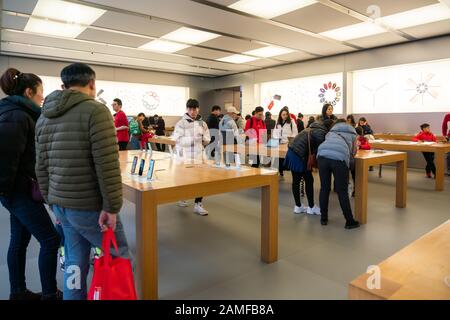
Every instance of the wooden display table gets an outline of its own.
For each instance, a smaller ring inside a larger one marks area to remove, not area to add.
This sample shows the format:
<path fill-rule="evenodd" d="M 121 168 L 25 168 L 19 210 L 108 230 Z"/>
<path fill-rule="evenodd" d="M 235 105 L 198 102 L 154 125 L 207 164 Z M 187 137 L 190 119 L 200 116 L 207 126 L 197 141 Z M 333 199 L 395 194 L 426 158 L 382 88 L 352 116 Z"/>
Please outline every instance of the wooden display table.
<path fill-rule="evenodd" d="M 354 300 L 422 300 L 428 299 L 439 300 L 450 300 L 450 220 L 414 242 L 387 259 L 378 265 L 380 272 L 380 285 L 379 289 L 371 287 L 370 290 L 368 284 L 374 283 L 368 278 L 374 276 L 370 274 L 364 274 L 352 281 L 349 285 L 349 299 Z"/>
<path fill-rule="evenodd" d="M 369 167 L 372 166 L 392 163 L 396 163 L 396 208 L 405 208 L 407 204 L 407 154 L 404 152 L 397 152 L 387 151 L 383 153 L 377 153 L 372 150 L 359 150 L 355 158 L 355 162 L 356 168 L 355 172 L 356 176 L 355 187 L 355 218 L 362 224 L 367 224 L 367 211 L 368 185 Z"/>
<path fill-rule="evenodd" d="M 407 199 L 407 154 L 404 152 L 396 152 L 386 151 L 383 153 L 377 153 L 372 150 L 369 151 L 359 150 L 355 157 L 356 167 L 355 218 L 362 224 L 367 224 L 367 209 L 368 185 L 369 167 L 372 166 L 393 163 L 397 163 L 396 188 L 396 207 L 401 208 L 405 208 Z M 238 152 L 253 155 L 262 155 L 272 157 L 285 158 L 288 148 L 287 144 L 283 144 L 276 148 L 269 148 L 262 146 L 251 146 L 247 145 L 230 145 L 224 146 L 224 151 L 231 152 Z"/>
<path fill-rule="evenodd" d="M 262 169 L 246 168 L 239 170 L 229 170 L 213 167 L 207 164 L 199 164 L 191 165 L 178 163 L 166 153 L 153 152 L 153 159 L 155 159 L 155 180 L 151 182 L 140 181 L 129 173 L 133 156 L 139 156 L 146 157 L 145 153 L 138 151 L 120 151 L 120 157 L 124 198 L 136 204 L 136 242 L 137 248 L 136 261 L 137 271 L 136 275 L 138 291 L 141 299 L 158 299 L 158 252 L 157 221 L 157 205 L 171 203 L 181 200 L 230 192 L 235 192 L 243 189 L 256 188 L 261 188 L 261 260 L 267 263 L 272 263 L 278 260 L 278 178 L 276 172 Z"/>
<path fill-rule="evenodd" d="M 412 141 L 415 136 L 414 134 L 389 134 L 377 133 L 379 134 L 374 134 L 375 139 L 391 140 L 408 141 Z M 438 142 L 445 142 L 447 141 L 445 137 L 443 136 L 436 136 Z"/>
<path fill-rule="evenodd" d="M 150 138 L 149 137 L 148 142 L 162 144 L 171 145 L 169 146 L 174 146 L 176 145 L 176 141 L 173 138 L 165 136 L 156 136 L 152 138 Z"/>
<path fill-rule="evenodd" d="M 435 189 L 438 191 L 444 191 L 445 168 L 446 154 L 450 152 L 450 143 L 436 143 L 434 144 L 418 143 L 403 141 L 396 141 L 371 141 L 370 143 L 373 149 L 379 149 L 401 151 L 427 152 L 431 152 L 435 154 L 436 172 L 436 176 Z"/>

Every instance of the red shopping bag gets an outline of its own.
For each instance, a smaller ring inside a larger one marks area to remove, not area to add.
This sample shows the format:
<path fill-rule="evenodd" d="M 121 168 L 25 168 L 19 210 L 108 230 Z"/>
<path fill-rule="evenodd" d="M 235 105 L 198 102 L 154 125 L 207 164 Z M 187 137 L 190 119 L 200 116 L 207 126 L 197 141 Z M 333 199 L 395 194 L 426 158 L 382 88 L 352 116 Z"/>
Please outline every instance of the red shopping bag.
<path fill-rule="evenodd" d="M 104 234 L 102 244 L 103 256 L 95 260 L 94 265 L 94 273 L 90 289 L 88 295 L 88 300 L 137 300 L 131 263 L 129 259 L 117 257 L 113 259 L 110 253 L 111 242 L 118 254 L 118 249 L 114 232 L 112 229 L 108 229 Z"/>

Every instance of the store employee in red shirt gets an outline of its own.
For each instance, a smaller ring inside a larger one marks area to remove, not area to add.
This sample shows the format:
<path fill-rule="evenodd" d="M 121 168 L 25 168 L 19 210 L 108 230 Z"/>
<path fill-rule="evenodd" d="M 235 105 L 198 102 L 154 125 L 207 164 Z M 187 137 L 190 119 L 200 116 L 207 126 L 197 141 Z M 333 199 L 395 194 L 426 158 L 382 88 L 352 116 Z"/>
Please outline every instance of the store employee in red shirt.
<path fill-rule="evenodd" d="M 245 132 L 247 136 L 250 140 L 256 140 L 258 144 L 265 142 L 266 138 L 266 128 L 265 123 L 263 119 L 264 115 L 264 109 L 260 106 L 255 109 L 253 117 L 247 120 L 245 128 Z M 260 156 L 252 157 L 252 163 L 253 161 L 252 167 L 258 168 L 260 164 Z"/>
<path fill-rule="evenodd" d="M 129 141 L 129 127 L 128 120 L 125 113 L 122 110 L 122 101 L 117 98 L 113 100 L 112 107 L 115 113 L 114 118 L 114 122 L 116 129 L 118 142 L 119 146 L 119 150 L 127 150 L 127 146 Z"/>

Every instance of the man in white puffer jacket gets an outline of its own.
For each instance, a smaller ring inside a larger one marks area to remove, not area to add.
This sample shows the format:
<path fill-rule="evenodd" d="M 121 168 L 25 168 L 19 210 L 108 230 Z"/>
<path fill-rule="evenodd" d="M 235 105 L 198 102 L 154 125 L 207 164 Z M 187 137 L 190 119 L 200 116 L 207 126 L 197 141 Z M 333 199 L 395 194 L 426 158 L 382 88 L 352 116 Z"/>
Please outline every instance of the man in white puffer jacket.
<path fill-rule="evenodd" d="M 202 161 L 204 154 L 204 147 L 210 143 L 210 133 L 206 122 L 204 122 L 199 114 L 199 102 L 194 99 L 188 99 L 186 106 L 186 114 L 184 114 L 181 120 L 176 124 L 173 136 L 176 142 L 176 147 L 183 152 L 183 155 L 186 161 Z M 208 211 L 203 207 L 202 198 L 196 198 L 194 210 L 195 213 L 203 216 L 208 215 Z M 180 201 L 178 205 L 182 207 L 187 207 L 188 205 L 186 201 Z"/>

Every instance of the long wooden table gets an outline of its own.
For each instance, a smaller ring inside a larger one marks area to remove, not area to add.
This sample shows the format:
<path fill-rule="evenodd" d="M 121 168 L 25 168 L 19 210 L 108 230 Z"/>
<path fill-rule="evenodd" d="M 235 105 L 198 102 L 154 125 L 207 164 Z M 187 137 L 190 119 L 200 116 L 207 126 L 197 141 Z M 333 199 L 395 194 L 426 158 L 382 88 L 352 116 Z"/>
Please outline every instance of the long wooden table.
<path fill-rule="evenodd" d="M 450 220 L 422 237 L 379 264 L 379 274 L 370 274 L 366 273 L 354 280 L 349 285 L 349 299 L 354 300 L 425 300 L 429 299 L 436 300 L 450 300 Z M 379 286 L 375 286 L 376 282 L 374 278 L 379 275 Z"/>
<path fill-rule="evenodd" d="M 444 191 L 445 173 L 445 168 L 446 154 L 450 152 L 450 143 L 436 143 L 431 145 L 423 143 L 416 143 L 404 141 L 370 141 L 371 146 L 375 149 L 379 149 L 399 151 L 429 152 L 435 153 L 436 172 L 436 176 L 435 189 L 438 191 Z"/>
<path fill-rule="evenodd" d="M 413 139 L 416 135 L 414 134 L 401 134 L 377 133 L 373 135 L 376 139 L 391 140 L 408 141 L 412 141 Z M 445 137 L 443 136 L 436 136 L 438 142 L 445 142 L 447 141 Z"/>
<path fill-rule="evenodd" d="M 385 151 L 384 153 L 377 153 L 372 150 L 359 150 L 355 158 L 355 163 L 356 167 L 355 172 L 356 177 L 355 186 L 355 218 L 362 224 L 366 224 L 367 222 L 368 181 L 369 171 L 369 167 L 379 165 L 394 163 L 396 164 L 396 208 L 406 208 L 407 202 L 407 154 L 404 152 Z"/>
<path fill-rule="evenodd" d="M 386 151 L 382 153 L 377 153 L 373 151 L 369 151 L 359 150 L 355 158 L 356 166 L 355 218 L 362 224 L 367 224 L 368 185 L 369 167 L 377 165 L 396 163 L 396 207 L 401 208 L 405 208 L 407 204 L 407 154 L 404 152 L 396 152 Z M 250 145 L 247 144 L 243 145 L 228 145 L 224 146 L 224 151 L 248 154 L 253 155 L 261 155 L 276 158 L 285 158 L 288 150 L 287 144 L 283 144 L 275 148 L 268 148 L 264 146 Z"/>
<path fill-rule="evenodd" d="M 242 189 L 261 188 L 261 249 L 260 254 L 263 262 L 272 263 L 278 260 L 278 180 L 276 172 L 263 169 L 245 168 L 241 170 L 228 170 L 220 168 L 215 168 L 207 164 L 183 164 L 178 163 L 166 153 L 154 152 L 152 157 L 155 161 L 155 180 L 150 182 L 141 181 L 129 173 L 133 156 L 147 157 L 147 154 L 140 151 L 120 151 L 120 157 L 124 198 L 136 204 L 136 238 L 137 252 L 136 257 L 137 275 L 137 287 L 142 299 L 158 299 L 158 258 L 157 225 L 157 206 L 185 199 L 237 191 Z"/>
<path fill-rule="evenodd" d="M 176 141 L 173 138 L 165 136 L 156 136 L 158 137 L 149 138 L 148 141 L 149 142 L 153 143 L 164 144 L 172 146 L 174 146 L 176 145 Z"/>

